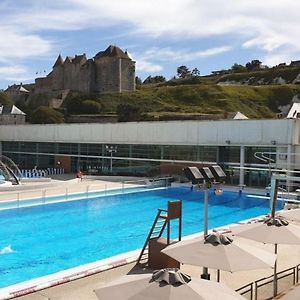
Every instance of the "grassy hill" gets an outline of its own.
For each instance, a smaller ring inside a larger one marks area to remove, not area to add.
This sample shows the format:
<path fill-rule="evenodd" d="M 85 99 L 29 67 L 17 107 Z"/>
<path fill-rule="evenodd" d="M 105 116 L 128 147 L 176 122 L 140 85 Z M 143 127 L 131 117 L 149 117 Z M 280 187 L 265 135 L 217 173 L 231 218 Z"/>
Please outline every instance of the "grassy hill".
<path fill-rule="evenodd" d="M 193 117 L 203 114 L 225 114 L 228 112 L 240 111 L 251 118 L 274 118 L 279 111 L 279 106 L 283 106 L 291 103 L 293 96 L 300 95 L 300 85 L 294 85 L 234 86 L 222 86 L 215 84 L 207 84 L 200 83 L 187 85 L 189 84 L 171 86 L 165 85 L 161 85 L 145 86 L 134 92 L 113 93 L 109 93 L 94 95 L 81 95 L 81 99 L 87 99 L 95 101 L 101 104 L 103 114 L 115 114 L 119 104 L 128 103 L 139 107 L 142 113 L 144 119 L 156 119 L 165 116 L 183 118 Z M 68 97 L 65 104 L 66 106 L 75 100 L 78 94 L 74 94 Z M 79 105 L 78 101 L 74 101 Z"/>
<path fill-rule="evenodd" d="M 293 97 L 297 95 L 300 100 L 300 84 L 292 84 L 300 73 L 300 67 L 283 67 L 256 71 L 252 72 L 234 73 L 222 75 L 213 75 L 198 77 L 191 77 L 183 79 L 174 79 L 163 83 L 140 85 L 135 92 L 91 94 L 87 95 L 73 92 L 68 95 L 59 111 L 65 115 L 65 119 L 70 122 L 72 117 L 78 122 L 102 121 L 117 117 L 118 109 L 122 106 L 127 106 L 123 112 L 123 119 L 130 120 L 158 120 L 181 119 L 213 119 L 225 117 L 231 112 L 239 111 L 251 118 L 273 118 L 280 112 L 280 107 L 291 104 Z M 33 94 L 28 103 L 17 103 L 27 113 L 29 118 L 34 110 L 42 105 L 49 105 L 49 95 Z M 130 110 L 139 111 L 137 116 L 130 114 Z M 80 114 L 85 115 L 78 120 Z M 281 85 L 275 84 L 279 80 Z"/>
<path fill-rule="evenodd" d="M 284 67 L 282 68 L 271 68 L 269 69 L 250 72 L 239 73 L 227 74 L 216 78 L 217 82 L 235 81 L 240 82 L 248 82 L 251 84 L 263 84 L 268 85 L 274 83 L 278 78 L 282 78 L 287 84 L 291 84 L 296 78 L 299 73 L 300 75 L 300 67 Z"/>

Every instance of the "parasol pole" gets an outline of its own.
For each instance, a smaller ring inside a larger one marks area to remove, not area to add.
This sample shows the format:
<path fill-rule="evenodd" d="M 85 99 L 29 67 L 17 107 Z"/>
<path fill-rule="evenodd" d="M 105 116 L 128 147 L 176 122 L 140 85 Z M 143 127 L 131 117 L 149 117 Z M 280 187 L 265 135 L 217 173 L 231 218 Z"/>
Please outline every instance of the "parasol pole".
<path fill-rule="evenodd" d="M 203 180 L 204 196 L 204 239 L 208 234 L 208 196 L 208 187 L 206 181 L 207 180 Z M 205 279 L 210 280 L 210 274 L 208 273 L 208 269 L 207 267 L 203 267 L 203 273 L 201 276 L 202 279 Z"/>
<path fill-rule="evenodd" d="M 278 190 L 279 180 L 275 178 L 272 175 L 271 182 L 270 203 L 271 205 L 271 218 L 274 218 L 275 216 L 276 209 L 277 203 L 277 198 Z M 274 274 L 273 293 L 274 298 L 277 294 L 277 259 L 275 260 L 274 269 Z M 275 254 L 277 254 L 277 250 L 278 246 L 279 245 L 275 244 Z"/>
<path fill-rule="evenodd" d="M 272 175 L 271 182 L 270 200 L 271 216 L 273 219 L 275 216 L 276 209 L 277 203 L 277 199 L 278 189 L 279 181 L 276 177 L 275 179 Z"/>

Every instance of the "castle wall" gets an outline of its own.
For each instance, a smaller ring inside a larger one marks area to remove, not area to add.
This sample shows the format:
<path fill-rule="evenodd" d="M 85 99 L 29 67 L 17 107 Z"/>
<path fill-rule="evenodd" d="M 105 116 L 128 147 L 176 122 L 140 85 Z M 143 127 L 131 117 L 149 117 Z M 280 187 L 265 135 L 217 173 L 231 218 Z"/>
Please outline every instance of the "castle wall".
<path fill-rule="evenodd" d="M 114 49 L 115 52 L 111 55 L 111 53 L 103 53 L 99 55 L 96 55 L 96 58 L 87 60 L 85 54 L 81 55 L 76 55 L 75 58 L 67 57 L 63 64 L 60 55 L 56 62 L 52 72 L 45 78 L 37 78 L 35 81 L 35 93 L 58 92 L 62 90 L 69 90 L 87 93 L 98 92 L 118 92 L 135 90 L 135 62 L 130 59 L 124 58 L 125 54 L 119 49 Z M 106 51 L 112 47 L 110 46 Z"/>
<path fill-rule="evenodd" d="M 95 81 L 95 65 L 93 61 L 89 61 L 89 62 L 82 66 L 80 71 L 79 78 L 78 86 L 78 90 L 85 93 L 90 93 L 94 91 Z"/>
<path fill-rule="evenodd" d="M 36 78 L 35 81 L 35 93 L 40 93 L 47 92 L 51 90 L 52 90 L 52 76 L 49 76 L 41 78 Z"/>
<path fill-rule="evenodd" d="M 60 90 L 64 88 L 64 70 L 62 65 L 60 65 L 55 67 L 54 66 L 52 73 L 52 86 L 53 90 Z"/>
<path fill-rule="evenodd" d="M 63 78 L 64 84 L 63 88 L 66 89 L 72 89 L 72 83 L 75 71 L 75 66 L 72 64 L 68 62 L 66 63 L 64 63 L 63 66 L 64 71 Z"/>
<path fill-rule="evenodd" d="M 95 61 L 95 69 L 96 73 L 95 80 L 95 92 L 109 92 L 107 91 L 116 92 L 120 92 L 121 90 L 120 77 L 121 64 L 121 60 L 117 57 L 101 57 L 101 58 Z"/>
<path fill-rule="evenodd" d="M 131 60 L 126 59 L 122 59 L 121 62 L 121 91 L 130 91 L 135 90 L 135 62 Z"/>

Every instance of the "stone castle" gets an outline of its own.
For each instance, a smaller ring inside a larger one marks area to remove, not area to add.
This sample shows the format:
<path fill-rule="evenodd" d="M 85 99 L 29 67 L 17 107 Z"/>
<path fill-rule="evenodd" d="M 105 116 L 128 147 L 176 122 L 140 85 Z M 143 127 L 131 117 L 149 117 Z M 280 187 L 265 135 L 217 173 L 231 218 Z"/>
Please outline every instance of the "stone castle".
<path fill-rule="evenodd" d="M 92 58 L 88 60 L 85 54 L 72 57 L 67 56 L 64 61 L 60 54 L 53 66 L 53 70 L 45 77 L 35 78 L 34 93 L 53 93 L 71 90 L 86 93 L 111 92 L 116 92 L 131 91 L 135 90 L 135 62 L 128 56 L 127 51 L 124 52 L 119 48 L 115 46 L 109 46 L 105 51 L 101 51 Z"/>

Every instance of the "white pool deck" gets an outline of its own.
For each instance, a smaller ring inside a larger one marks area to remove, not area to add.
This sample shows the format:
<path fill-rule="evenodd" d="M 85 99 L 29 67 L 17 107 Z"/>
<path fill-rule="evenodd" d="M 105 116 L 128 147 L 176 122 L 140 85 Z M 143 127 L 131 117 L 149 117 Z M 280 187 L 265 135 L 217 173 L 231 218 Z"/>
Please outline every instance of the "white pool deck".
<path fill-rule="evenodd" d="M 73 300 L 97 300 L 94 290 L 122 275 L 143 272 L 150 272 L 136 267 L 134 261 L 139 253 L 135 251 L 118 256 L 111 259 L 101 261 L 51 275 L 46 278 L 40 278 L 21 285 L 16 286 L 13 290 L 5 288 L 0 289 L 0 299 L 8 299 L 15 295 L 17 299 L 27 300 L 44 300 L 49 299 L 54 300 L 58 299 Z M 122 183 L 118 181 L 97 180 L 85 179 L 82 181 L 66 176 L 57 178 L 47 187 L 43 184 L 40 189 L 36 183 L 24 184 L 25 190 L 18 190 L 20 201 L 24 198 L 37 197 L 41 195 L 43 190 L 47 189 L 47 195 L 54 195 L 65 191 L 74 193 L 81 192 L 89 187 L 91 190 L 99 190 L 99 186 L 105 189 L 116 188 L 120 188 Z M 273 269 L 260 270 L 237 272 L 233 273 L 221 272 L 221 281 L 230 287 L 236 289 L 249 283 L 259 279 L 273 274 Z M 278 271 L 284 270 L 300 263 L 300 245 L 278 245 Z M 183 265 L 180 269 L 190 275 L 199 277 L 202 272 L 202 268 L 187 265 Z M 274 246 L 243 239 L 244 242 L 254 245 L 272 253 L 274 252 Z M 16 199 L 16 191 L 0 191 L 0 201 Z M 212 280 L 216 280 L 216 274 L 215 270 L 209 270 Z M 243 238 L 235 237 L 235 241 Z M 46 287 L 53 284 L 55 284 L 51 287 Z M 31 184 L 33 188 L 28 188 Z M 37 286 L 39 291 L 35 291 Z M 7 297 L 10 293 L 11 297 Z"/>

